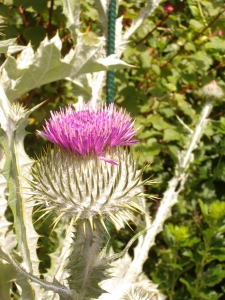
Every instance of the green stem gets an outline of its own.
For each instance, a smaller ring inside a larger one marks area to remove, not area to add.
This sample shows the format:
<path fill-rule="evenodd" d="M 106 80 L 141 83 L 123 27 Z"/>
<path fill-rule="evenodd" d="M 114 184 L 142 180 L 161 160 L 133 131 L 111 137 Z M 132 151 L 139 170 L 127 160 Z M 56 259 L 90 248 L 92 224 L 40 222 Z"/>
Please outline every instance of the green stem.
<path fill-rule="evenodd" d="M 219 167 L 221 163 L 223 156 L 223 154 L 220 154 L 219 159 L 217 165 L 217 167 Z"/>
<path fill-rule="evenodd" d="M 176 276 L 177 277 L 175 273 L 176 271 L 174 270 L 172 274 L 172 281 L 171 290 L 171 294 L 172 298 L 170 299 L 173 299 L 174 292 L 176 280 Z M 175 265 L 177 262 L 178 255 L 178 251 L 177 247 L 174 247 L 173 250 L 174 257 L 173 261 Z"/>
<path fill-rule="evenodd" d="M 204 267 L 204 256 L 203 256 L 199 265 L 196 266 L 196 276 L 195 289 L 198 293 L 200 285 L 200 284 L 203 271 Z"/>
<path fill-rule="evenodd" d="M 204 15 L 202 8 L 201 1 L 199 0 L 197 0 L 197 3 L 199 11 L 200 14 L 202 19 L 205 26 L 206 27 L 207 27 L 210 35 L 210 37 L 212 33 L 210 27 L 209 29 L 208 24 Z"/>
<path fill-rule="evenodd" d="M 70 289 L 74 291 L 74 295 L 73 300 L 83 300 L 89 298 L 98 298 L 104 291 L 99 286 L 99 282 L 106 278 L 104 274 L 105 274 L 105 269 L 109 266 L 103 258 L 102 261 L 99 257 L 102 248 L 103 238 L 104 232 L 99 220 L 94 220 L 93 228 L 88 219 L 78 221 L 76 227 L 76 231 L 75 235 L 73 239 L 72 250 L 67 268 L 69 271 L 70 275 L 68 279 Z"/>
<path fill-rule="evenodd" d="M 211 237 L 207 240 L 204 239 L 204 252 L 201 259 L 200 263 L 196 266 L 196 277 L 195 290 L 198 292 L 201 287 L 202 277 L 202 275 L 204 271 L 204 269 L 206 262 L 207 255 L 209 251 L 211 242 Z"/>
<path fill-rule="evenodd" d="M 19 179 L 21 174 L 20 167 L 17 160 L 16 153 L 17 149 L 15 149 L 15 142 L 16 138 L 14 133 L 12 138 L 10 148 L 12 149 L 11 162 L 11 168 L 10 173 L 9 184 L 12 193 L 9 199 L 9 205 L 14 213 L 14 225 L 17 237 L 18 237 L 18 242 L 21 253 L 23 260 L 26 265 L 26 271 L 31 272 L 33 271 L 31 261 L 29 247 L 27 239 L 27 234 L 25 224 L 25 216 L 24 214 L 25 210 L 24 205 L 24 201 L 22 197 L 21 187 Z"/>

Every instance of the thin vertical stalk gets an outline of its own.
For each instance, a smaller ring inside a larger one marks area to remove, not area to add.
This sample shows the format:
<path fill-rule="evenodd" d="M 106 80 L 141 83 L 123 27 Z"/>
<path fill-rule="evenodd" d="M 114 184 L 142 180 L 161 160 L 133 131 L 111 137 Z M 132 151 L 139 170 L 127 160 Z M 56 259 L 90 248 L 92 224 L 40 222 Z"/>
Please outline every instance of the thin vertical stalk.
<path fill-rule="evenodd" d="M 111 0 L 109 5 L 108 18 L 108 40 L 107 55 L 109 55 L 114 54 L 115 50 L 115 37 L 116 17 L 116 10 L 117 0 Z M 107 72 L 107 80 L 106 78 L 107 85 L 107 103 L 109 106 L 109 104 L 114 102 L 114 80 L 115 74 L 114 70 L 111 70 Z"/>

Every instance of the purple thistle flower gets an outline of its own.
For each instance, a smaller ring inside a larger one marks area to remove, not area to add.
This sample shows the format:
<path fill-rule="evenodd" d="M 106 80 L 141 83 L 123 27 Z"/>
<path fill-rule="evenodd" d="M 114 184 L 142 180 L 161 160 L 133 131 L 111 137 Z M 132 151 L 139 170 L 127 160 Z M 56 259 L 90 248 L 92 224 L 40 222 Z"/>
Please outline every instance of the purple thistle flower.
<path fill-rule="evenodd" d="M 60 112 L 51 112 L 51 117 L 43 127 L 45 132 L 38 132 L 39 134 L 60 147 L 70 150 L 74 153 L 82 156 L 95 155 L 101 159 L 112 164 L 118 165 L 117 163 L 104 156 L 105 152 L 117 146 L 129 146 L 138 142 L 137 140 L 132 140 L 132 137 L 136 134 L 137 130 L 135 130 L 133 125 L 134 123 L 129 116 L 130 115 L 125 114 L 125 110 L 121 109 L 118 112 L 112 103 L 107 107 L 102 105 L 98 108 L 94 108 L 89 104 L 84 104 L 82 107 L 76 110 L 69 106 L 63 110 L 61 107 Z"/>

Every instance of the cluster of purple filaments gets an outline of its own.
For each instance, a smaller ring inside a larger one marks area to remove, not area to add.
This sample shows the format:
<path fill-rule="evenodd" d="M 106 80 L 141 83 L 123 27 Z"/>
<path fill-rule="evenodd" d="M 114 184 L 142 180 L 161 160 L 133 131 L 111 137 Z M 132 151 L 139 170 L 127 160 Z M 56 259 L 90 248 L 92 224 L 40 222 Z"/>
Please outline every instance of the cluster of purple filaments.
<path fill-rule="evenodd" d="M 118 164 L 103 156 L 105 151 L 116 146 L 129 146 L 138 142 L 137 140 L 132 140 L 133 136 L 136 134 L 137 130 L 135 130 L 133 125 L 134 123 L 122 108 L 118 112 L 112 103 L 108 107 L 104 106 L 97 108 L 92 108 L 90 104 L 84 104 L 81 109 L 76 110 L 69 106 L 64 109 L 60 109 L 60 112 L 51 112 L 51 118 L 47 121 L 44 127 L 44 132 L 39 132 L 39 134 L 58 146 L 62 147 L 82 156 L 91 155 L 96 155 L 101 159 L 114 164 Z"/>

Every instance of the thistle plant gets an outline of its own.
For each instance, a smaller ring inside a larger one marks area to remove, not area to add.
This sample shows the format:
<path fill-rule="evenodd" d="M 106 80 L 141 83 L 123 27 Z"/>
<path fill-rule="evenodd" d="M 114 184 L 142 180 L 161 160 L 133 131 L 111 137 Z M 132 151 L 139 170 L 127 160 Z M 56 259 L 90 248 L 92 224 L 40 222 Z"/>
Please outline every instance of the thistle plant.
<path fill-rule="evenodd" d="M 73 292 L 73 299 L 86 299 L 99 297 L 103 292 L 99 285 L 100 281 L 108 277 L 107 270 L 112 259 L 106 256 L 105 249 L 102 250 L 104 235 L 108 233 L 105 219 L 117 226 L 122 226 L 130 220 L 134 221 L 136 213 L 143 212 L 143 208 L 135 201 L 136 197 L 143 197 L 142 185 L 150 182 L 142 180 L 142 171 L 138 170 L 135 157 L 124 147 L 138 142 L 132 138 L 138 130 L 134 130 L 134 122 L 123 110 L 117 111 L 112 103 L 108 108 L 103 105 L 94 108 L 89 104 L 85 104 L 76 110 L 70 106 L 55 113 L 51 113 L 51 117 L 44 126 L 44 132 L 38 132 L 56 145 L 51 150 L 50 146 L 34 164 L 32 170 L 32 180 L 30 180 L 32 199 L 38 206 L 38 210 L 42 212 L 41 218 L 50 213 L 56 216 L 54 227 L 61 220 L 65 223 L 73 222 L 74 228 L 74 235 L 70 255 L 67 260 L 68 282 L 70 288 Z"/>
<path fill-rule="evenodd" d="M 96 37 L 95 43 L 89 43 L 80 27 L 80 2 L 71 0 L 62 0 L 63 12 L 67 19 L 67 27 L 70 31 L 73 45 L 66 55 L 62 56 L 62 42 L 58 34 L 51 38 L 51 34 L 41 42 L 37 50 L 30 43 L 26 46 L 16 45 L 16 38 L 0 42 L 1 53 L 5 53 L 7 58 L 1 67 L 0 90 L 1 139 L 0 216 L 0 270 L 0 299 L 10 300 L 14 286 L 17 298 L 29 300 L 44 299 L 73 299 L 95 299 L 104 292 L 100 282 L 108 277 L 109 264 L 124 254 L 131 244 L 140 234 L 134 236 L 122 252 L 111 256 L 107 255 L 102 242 L 104 237 L 108 232 L 106 221 L 112 222 L 116 226 L 121 227 L 125 221 L 129 226 L 129 220 L 135 221 L 135 214 L 145 211 L 137 202 L 143 197 L 142 186 L 150 182 L 141 180 L 142 171 L 138 171 L 136 157 L 126 148 L 138 142 L 132 138 L 137 131 L 133 126 L 133 120 L 122 111 L 117 111 L 113 105 L 107 108 L 103 105 L 95 108 L 95 103 L 100 100 L 104 77 L 103 71 L 131 67 L 119 59 L 126 47 L 131 36 L 154 10 L 159 4 L 160 0 L 146 1 L 137 18 L 133 19 L 131 26 L 122 34 L 122 17 L 117 20 L 117 37 L 115 54 L 107 56 L 105 52 L 107 35 L 107 1 L 101 0 L 95 1 L 104 37 Z M 67 79 L 75 88 L 73 92 L 80 102 L 90 100 L 90 104 L 82 106 L 75 111 L 71 106 L 52 115 L 51 119 L 46 122 L 42 135 L 55 144 L 53 149 L 49 148 L 35 161 L 30 174 L 32 162 L 23 149 L 23 142 L 26 134 L 25 129 L 29 122 L 28 118 L 39 105 L 28 110 L 10 104 L 31 90 L 50 83 Z M 51 266 L 45 275 L 45 280 L 40 277 L 39 260 L 36 252 L 39 235 L 35 232 L 32 217 L 32 209 L 36 204 L 43 220 L 50 214 L 56 217 L 51 231 L 56 231 L 59 237 L 59 247 L 51 256 Z M 141 282 L 137 292 L 132 286 L 131 296 L 150 297 L 150 293 L 143 294 Z M 29 182 L 31 198 L 28 202 L 25 191 Z M 5 218 L 11 208 L 12 213 L 10 222 Z M 120 299 L 109 293 L 101 295 L 115 299 Z M 118 259 L 119 264 L 124 268 L 124 264 Z M 16 56 L 11 54 L 21 52 Z M 154 290 L 151 295 L 158 293 Z M 23 179 L 27 176 L 27 182 Z M 71 227 L 73 234 L 71 238 Z"/>
<path fill-rule="evenodd" d="M 103 224 L 103 219 L 108 215 L 113 223 L 119 223 L 123 219 L 121 209 L 125 213 L 134 209 L 142 210 L 132 199 L 142 193 L 140 186 L 143 184 L 141 178 L 141 171 L 137 171 L 137 165 L 135 159 L 127 150 L 119 146 L 128 146 L 138 142 L 132 139 L 137 130 L 134 129 L 132 120 L 121 110 L 117 112 L 113 104 L 108 107 L 93 108 L 88 104 L 75 111 L 71 106 L 57 113 L 52 113 L 52 117 L 47 121 L 44 127 L 44 133 L 38 132 L 56 145 L 52 151 L 49 147 L 45 154 L 38 160 L 33 169 L 33 176 L 34 180 L 31 183 L 34 190 L 34 196 L 37 200 L 37 204 L 44 201 L 46 204 L 46 212 L 55 210 L 60 217 L 65 216 L 69 218 L 82 219 L 89 219 L 91 224 L 93 219 L 97 217 Z"/>

